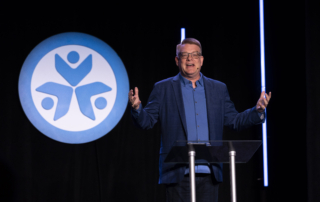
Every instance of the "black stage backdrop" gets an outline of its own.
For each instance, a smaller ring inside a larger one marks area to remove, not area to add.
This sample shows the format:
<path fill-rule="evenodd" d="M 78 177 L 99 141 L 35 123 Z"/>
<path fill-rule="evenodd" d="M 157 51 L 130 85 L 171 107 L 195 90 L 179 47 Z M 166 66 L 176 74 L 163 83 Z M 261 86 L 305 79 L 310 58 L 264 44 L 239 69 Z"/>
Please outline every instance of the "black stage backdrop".
<path fill-rule="evenodd" d="M 203 45 L 204 64 L 202 70 L 204 75 L 221 81 L 227 84 L 231 98 L 240 112 L 255 105 L 260 93 L 259 7 L 258 1 L 238 1 L 234 0 L 203 5 L 190 4 L 186 10 L 179 6 L 155 11 L 155 7 L 145 10 L 127 9 L 114 9 L 112 15 L 110 6 L 106 11 L 80 12 L 76 9 L 49 13 L 27 12 L 12 14 L 1 13 L 1 50 L 2 67 L 1 82 L 2 96 L 0 144 L 0 201 L 119 201 L 160 202 L 165 201 L 165 186 L 157 184 L 158 178 L 158 155 L 160 139 L 160 130 L 157 124 L 153 130 L 142 131 L 134 127 L 130 115 L 129 106 L 118 125 L 108 134 L 93 142 L 76 145 L 66 144 L 55 141 L 41 134 L 28 120 L 21 107 L 18 95 L 18 79 L 23 62 L 31 50 L 40 42 L 53 35 L 71 31 L 87 33 L 99 38 L 109 44 L 121 58 L 127 70 L 131 89 L 135 86 L 139 87 L 142 104 L 145 105 L 154 83 L 177 74 L 178 70 L 174 61 L 176 44 L 180 42 L 180 27 L 186 27 L 186 37 L 196 37 Z M 287 201 L 299 198 L 307 200 L 306 121 L 305 24 L 305 5 L 303 1 L 288 4 L 268 1 L 265 5 L 266 53 L 266 64 L 267 90 L 272 92 L 272 100 L 268 109 L 269 187 L 265 189 L 262 184 L 262 150 L 261 147 L 248 164 L 237 164 L 238 201 L 254 202 L 259 201 Z M 239 139 L 244 140 L 261 139 L 261 126 L 256 126 L 238 133 L 226 128 L 223 139 Z M 224 182 L 220 185 L 219 201 L 230 201 L 229 167 L 224 165 Z"/>
<path fill-rule="evenodd" d="M 308 0 L 306 6 L 306 59 L 307 97 L 307 157 L 308 165 L 307 163 L 308 179 L 308 193 L 309 201 L 320 201 L 320 195 L 319 191 L 320 185 L 320 149 L 319 145 L 320 141 L 320 134 L 319 136 L 320 128 L 319 124 L 320 120 L 318 115 L 320 112 L 320 108 L 317 106 L 320 100 L 320 87 L 320 79 L 319 81 L 320 69 L 319 67 L 320 63 L 320 25 L 320 16 L 319 12 L 320 7 L 320 3 L 318 2 Z"/>

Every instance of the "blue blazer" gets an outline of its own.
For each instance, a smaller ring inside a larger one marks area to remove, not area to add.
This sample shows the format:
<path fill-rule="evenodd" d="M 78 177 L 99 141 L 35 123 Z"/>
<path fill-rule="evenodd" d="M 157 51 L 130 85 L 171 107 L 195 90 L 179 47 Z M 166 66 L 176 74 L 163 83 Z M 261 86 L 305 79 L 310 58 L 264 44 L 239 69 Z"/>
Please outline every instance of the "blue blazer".
<path fill-rule="evenodd" d="M 159 184 L 176 183 L 183 179 L 186 167 L 185 165 L 164 164 L 164 161 L 168 153 L 176 140 L 187 140 L 187 133 L 186 120 L 181 89 L 179 74 L 174 77 L 169 78 L 156 83 L 151 93 L 146 106 L 141 111 L 137 118 L 133 118 L 136 125 L 143 129 L 149 129 L 153 127 L 158 120 L 161 126 L 161 141 L 159 161 Z M 222 140 L 223 132 L 223 127 L 227 126 L 235 130 L 240 130 L 264 122 L 260 118 L 255 108 L 248 109 L 241 113 L 237 112 L 232 101 L 230 99 L 226 85 L 223 83 L 203 76 L 206 100 L 209 135 L 210 140 Z M 211 168 L 215 178 L 218 182 L 222 182 L 222 164 L 211 164 Z"/>

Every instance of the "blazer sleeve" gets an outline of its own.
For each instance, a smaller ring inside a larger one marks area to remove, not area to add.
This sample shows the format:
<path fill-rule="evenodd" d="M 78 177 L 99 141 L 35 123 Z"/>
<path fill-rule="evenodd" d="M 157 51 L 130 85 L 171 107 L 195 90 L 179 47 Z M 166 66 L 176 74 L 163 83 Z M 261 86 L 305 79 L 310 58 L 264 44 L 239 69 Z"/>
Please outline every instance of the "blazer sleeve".
<path fill-rule="evenodd" d="M 246 110 L 240 113 L 236 110 L 234 104 L 230 99 L 229 93 L 228 92 L 227 87 L 225 87 L 224 94 L 224 113 L 225 111 L 224 118 L 224 125 L 228 127 L 237 131 L 242 130 L 251 126 L 263 123 L 265 119 L 260 119 L 259 115 L 255 108 L 255 107 Z"/>
<path fill-rule="evenodd" d="M 134 116 L 131 114 L 132 117 L 135 125 L 140 128 L 143 129 L 151 129 L 157 123 L 159 115 L 160 102 L 159 95 L 159 90 L 157 86 L 158 85 L 154 85 L 153 89 L 148 99 L 147 105 L 145 107 L 141 109 L 141 111 L 138 116 Z"/>

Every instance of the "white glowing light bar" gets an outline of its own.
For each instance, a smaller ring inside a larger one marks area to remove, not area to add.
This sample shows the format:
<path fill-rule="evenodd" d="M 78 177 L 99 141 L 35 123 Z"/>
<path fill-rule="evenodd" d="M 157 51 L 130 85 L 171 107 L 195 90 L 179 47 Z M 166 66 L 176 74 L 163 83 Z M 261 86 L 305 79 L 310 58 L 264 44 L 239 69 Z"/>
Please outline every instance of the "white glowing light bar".
<path fill-rule="evenodd" d="M 185 38 L 185 28 L 181 28 L 181 43 Z"/>
<path fill-rule="evenodd" d="M 261 71 L 261 91 L 265 91 L 265 53 L 264 34 L 264 8 L 263 6 L 264 2 L 263 0 L 259 0 L 259 5 L 260 25 L 260 51 Z M 268 188 L 268 164 L 267 145 L 267 126 L 266 128 L 267 123 L 267 119 L 266 119 L 262 126 L 262 136 L 263 146 L 263 174 L 264 186 Z M 265 119 L 266 115 L 265 113 Z"/>

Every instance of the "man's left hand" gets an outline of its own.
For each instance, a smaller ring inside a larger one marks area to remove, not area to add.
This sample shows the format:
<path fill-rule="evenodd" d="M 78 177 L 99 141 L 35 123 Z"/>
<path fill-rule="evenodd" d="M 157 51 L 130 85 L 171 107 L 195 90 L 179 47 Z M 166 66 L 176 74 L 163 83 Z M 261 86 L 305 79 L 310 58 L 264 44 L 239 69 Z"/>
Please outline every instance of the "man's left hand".
<path fill-rule="evenodd" d="M 256 110 L 261 113 L 264 112 L 264 111 L 268 104 L 271 98 L 271 92 L 268 93 L 270 94 L 266 94 L 265 91 L 262 91 L 259 99 L 256 105 Z"/>

